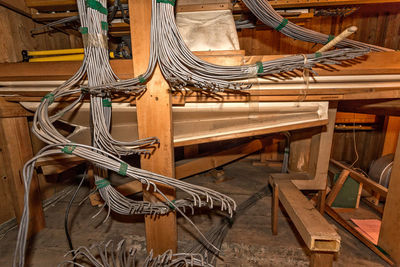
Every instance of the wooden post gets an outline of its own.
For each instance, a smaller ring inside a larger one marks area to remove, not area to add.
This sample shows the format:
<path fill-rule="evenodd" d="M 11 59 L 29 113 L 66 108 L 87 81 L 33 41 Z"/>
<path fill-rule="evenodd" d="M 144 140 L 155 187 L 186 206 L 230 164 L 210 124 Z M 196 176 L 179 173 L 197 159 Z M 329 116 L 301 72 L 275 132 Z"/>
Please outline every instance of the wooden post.
<path fill-rule="evenodd" d="M 272 207 L 271 214 L 271 222 L 273 236 L 278 234 L 278 220 L 279 202 L 279 191 L 278 184 L 274 183 L 273 183 L 272 187 L 273 187 Z"/>
<path fill-rule="evenodd" d="M 310 262 L 310 266 L 313 267 L 330 267 L 333 265 L 334 253 L 330 252 L 312 252 L 311 255 Z"/>
<path fill-rule="evenodd" d="M 393 165 L 392 170 L 385 206 L 383 214 L 382 221 L 378 243 L 378 245 L 388 253 L 393 258 L 396 263 L 400 263 L 400 233 L 399 231 L 400 213 L 399 205 L 400 201 L 400 136 L 399 136 Z"/>
<path fill-rule="evenodd" d="M 139 138 L 143 138 L 155 136 L 160 139 L 160 145 L 151 157 L 141 159 L 141 168 L 174 178 L 173 134 L 172 131 L 172 120 L 171 97 L 168 84 L 164 79 L 158 66 L 157 66 L 151 78 L 147 83 L 147 90 L 136 103 L 137 110 Z M 146 71 L 148 65 L 150 48 L 150 24 L 152 4 L 150 0 L 129 0 L 130 25 L 132 42 L 133 60 L 134 73 L 136 77 Z M 152 249 L 155 255 L 159 255 L 169 249 L 176 253 L 177 247 L 177 239 L 176 214 L 172 212 L 164 216 L 145 216 L 147 251 Z M 144 199 L 150 201 L 158 201 L 163 200 L 160 196 L 144 190 Z M 175 189 L 158 186 L 170 200 L 175 198 Z"/>
<path fill-rule="evenodd" d="M 23 109 L 19 104 L 7 102 L 0 98 L 0 164 L 1 176 L 3 180 L 8 187 L 9 197 L 12 202 L 11 204 L 14 208 L 14 212 L 19 223 L 22 214 L 24 205 L 24 197 L 25 191 L 22 176 L 22 170 L 25 163 L 33 157 L 32 147 L 27 118 L 30 114 Z M 34 173 L 30 189 L 30 207 L 29 230 L 29 235 L 39 232 L 45 225 L 41 199 L 39 190 L 39 186 L 36 175 Z M 1 201 L 7 201 L 7 199 L 2 199 Z"/>
<path fill-rule="evenodd" d="M 382 152 L 382 156 L 384 156 L 388 154 L 395 153 L 396 149 L 397 141 L 399 135 L 400 129 L 400 117 L 396 116 L 386 116 L 385 121 L 385 138 L 383 147 Z"/>

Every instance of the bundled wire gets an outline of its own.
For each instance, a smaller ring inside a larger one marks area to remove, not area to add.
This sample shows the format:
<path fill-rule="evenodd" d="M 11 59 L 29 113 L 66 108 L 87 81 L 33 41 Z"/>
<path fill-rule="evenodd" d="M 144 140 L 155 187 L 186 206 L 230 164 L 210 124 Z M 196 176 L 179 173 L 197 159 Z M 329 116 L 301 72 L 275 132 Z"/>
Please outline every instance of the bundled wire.
<path fill-rule="evenodd" d="M 332 40 L 334 36 L 321 33 L 299 26 L 289 21 L 278 14 L 267 0 L 242 0 L 252 13 L 261 21 L 266 25 L 280 32 L 285 35 L 294 39 L 313 43 L 326 44 Z M 349 39 L 344 39 L 335 46 L 341 48 L 347 47 L 358 48 L 368 48 L 374 51 L 392 51 L 389 49 Z"/>
<path fill-rule="evenodd" d="M 193 54 L 184 42 L 175 21 L 174 12 L 174 1 L 152 0 L 151 36 L 150 59 L 147 71 L 139 77 L 90 88 L 92 90 L 108 90 L 117 89 L 122 90 L 127 87 L 138 86 L 146 82 L 154 68 L 154 64 L 158 62 L 163 75 L 170 85 L 172 90 L 179 91 L 195 90 L 216 92 L 223 91 L 235 91 L 248 89 L 252 86 L 250 85 L 234 81 L 238 80 L 296 70 L 297 69 L 310 69 L 317 64 L 340 64 L 341 61 L 352 59 L 362 56 L 370 51 L 370 47 L 351 48 L 341 49 L 319 53 L 304 55 L 289 56 L 274 60 L 261 62 L 254 64 L 239 66 L 225 66 L 212 64 L 202 60 Z M 305 56 L 308 60 L 303 60 Z M 142 78 L 140 83 L 138 78 Z"/>
<path fill-rule="evenodd" d="M 72 266 L 84 266 L 78 263 L 78 260 L 88 262 L 93 266 L 100 267 L 136 267 L 136 250 L 131 248 L 132 249 L 126 249 L 126 242 L 123 238 L 115 247 L 114 241 L 111 240 L 105 243 L 96 244 L 92 245 L 90 249 L 84 246 L 79 247 L 75 250 L 68 252 L 65 256 L 73 254 L 72 260 L 67 260 L 59 264 L 59 267 L 68 264 L 72 264 Z M 172 267 L 187 267 L 191 266 L 206 267 L 211 267 L 211 265 L 206 262 L 200 254 L 176 253 L 174 254 L 170 249 L 162 254 L 154 258 L 152 250 L 145 260 L 142 266 L 145 267 L 165 266 Z M 93 250 L 97 251 L 98 256 L 95 256 Z"/>
<path fill-rule="evenodd" d="M 233 225 L 236 219 L 241 216 L 257 203 L 259 200 L 268 195 L 270 195 L 270 191 L 268 186 L 265 186 L 256 193 L 251 196 L 246 200 L 238 205 L 237 209 L 232 217 L 224 217 L 221 221 L 220 225 L 215 226 L 208 231 L 205 235 L 206 239 L 219 249 L 220 249 L 225 238 L 229 230 Z M 190 253 L 194 253 L 202 255 L 211 265 L 215 265 L 220 251 L 217 251 L 212 247 L 205 243 L 200 240 L 193 243 L 192 247 L 191 247 L 185 252 Z"/>

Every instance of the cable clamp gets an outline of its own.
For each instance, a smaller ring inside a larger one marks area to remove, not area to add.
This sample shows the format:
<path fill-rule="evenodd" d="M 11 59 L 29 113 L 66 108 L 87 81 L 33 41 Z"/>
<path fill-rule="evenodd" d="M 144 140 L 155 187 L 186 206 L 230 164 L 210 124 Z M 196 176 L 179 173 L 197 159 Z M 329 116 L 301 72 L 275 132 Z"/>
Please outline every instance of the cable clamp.
<path fill-rule="evenodd" d="M 110 184 L 109 180 L 105 179 L 101 179 L 96 181 L 95 180 L 95 184 L 98 189 L 104 188 L 105 187 L 109 185 L 110 185 Z"/>
<path fill-rule="evenodd" d="M 123 176 L 126 176 L 127 174 L 128 164 L 124 162 L 121 162 L 120 167 L 118 173 Z"/>
<path fill-rule="evenodd" d="M 175 1 L 177 0 L 158 0 L 155 2 L 160 3 L 164 3 L 169 4 L 173 6 L 175 6 Z"/>
<path fill-rule="evenodd" d="M 55 95 L 51 93 L 50 93 L 46 95 L 41 99 L 41 103 L 42 102 L 46 99 L 48 100 L 50 106 L 54 101 L 55 97 Z"/>
<path fill-rule="evenodd" d="M 281 23 L 275 28 L 275 30 L 280 31 L 287 25 L 289 21 L 287 20 L 289 19 L 284 18 L 286 19 L 283 19 Z"/>
<path fill-rule="evenodd" d="M 63 152 L 66 154 L 67 154 L 71 155 L 74 150 L 75 150 L 76 146 L 77 145 L 68 145 L 64 146 L 61 150 Z"/>

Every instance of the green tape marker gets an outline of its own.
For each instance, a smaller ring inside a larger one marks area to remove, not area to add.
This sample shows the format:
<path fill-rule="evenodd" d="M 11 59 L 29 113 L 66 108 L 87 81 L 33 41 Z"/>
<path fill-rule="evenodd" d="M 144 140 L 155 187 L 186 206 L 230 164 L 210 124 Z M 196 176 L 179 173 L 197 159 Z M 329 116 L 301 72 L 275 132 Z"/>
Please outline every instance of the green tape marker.
<path fill-rule="evenodd" d="M 80 27 L 79 30 L 81 34 L 88 34 L 88 27 Z"/>
<path fill-rule="evenodd" d="M 256 62 L 256 64 L 258 67 L 257 73 L 260 74 L 264 73 L 263 64 L 261 61 L 257 61 L 259 62 Z"/>
<path fill-rule="evenodd" d="M 155 2 L 160 3 L 164 3 L 169 4 L 173 6 L 175 6 L 175 0 L 158 0 Z"/>
<path fill-rule="evenodd" d="M 54 99 L 54 94 L 50 93 L 46 95 L 41 99 L 41 103 L 42 102 L 46 99 L 48 99 L 49 105 L 53 103 L 55 98 Z"/>
<path fill-rule="evenodd" d="M 171 203 L 175 204 L 175 201 L 177 200 L 173 200 L 170 202 L 168 202 L 168 206 L 172 209 L 170 210 L 175 210 L 175 208 Z"/>
<path fill-rule="evenodd" d="M 86 5 L 92 9 L 96 10 L 105 15 L 109 14 L 108 13 L 107 7 L 106 9 L 100 2 L 99 2 L 95 0 L 86 0 Z"/>
<path fill-rule="evenodd" d="M 280 31 L 287 25 L 289 21 L 287 20 L 289 19 L 283 19 L 281 23 L 275 28 L 275 30 Z"/>
<path fill-rule="evenodd" d="M 315 58 L 318 58 L 322 56 L 322 53 L 318 52 L 315 53 Z"/>
<path fill-rule="evenodd" d="M 329 35 L 328 38 L 328 40 L 326 44 L 332 41 L 335 37 L 334 35 Z"/>
<path fill-rule="evenodd" d="M 60 150 L 66 154 L 73 154 L 71 153 L 75 150 L 76 146 L 77 145 L 67 145 L 65 146 Z"/>
<path fill-rule="evenodd" d="M 128 167 L 128 164 L 124 162 L 121 162 L 120 166 L 119 171 L 118 173 L 123 176 L 126 176 L 127 171 Z"/>
<path fill-rule="evenodd" d="M 144 77 L 140 75 L 138 78 L 139 78 L 139 82 L 142 84 L 146 82 L 145 78 Z"/>
<path fill-rule="evenodd" d="M 104 107 L 111 107 L 111 101 L 110 100 L 106 98 L 107 99 L 103 99 L 102 102 Z"/>
<path fill-rule="evenodd" d="M 105 187 L 111 184 L 110 183 L 107 179 L 102 179 L 100 180 L 95 181 L 95 184 L 98 189 L 104 188 Z"/>
<path fill-rule="evenodd" d="M 101 26 L 102 30 L 108 31 L 108 23 L 105 21 L 101 21 Z"/>

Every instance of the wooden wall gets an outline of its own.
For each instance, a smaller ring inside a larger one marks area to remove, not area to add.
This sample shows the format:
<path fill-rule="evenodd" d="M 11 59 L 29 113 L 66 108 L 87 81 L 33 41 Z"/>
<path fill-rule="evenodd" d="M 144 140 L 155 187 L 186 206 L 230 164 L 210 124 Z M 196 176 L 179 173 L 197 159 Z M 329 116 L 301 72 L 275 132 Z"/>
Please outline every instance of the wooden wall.
<path fill-rule="evenodd" d="M 21 50 L 39 50 L 60 49 L 71 48 L 70 37 L 66 33 L 56 32 L 49 34 L 43 34 L 32 36 L 29 31 L 39 25 L 32 21 L 31 19 L 3 6 L 0 6 L 0 63 L 9 62 L 17 62 L 22 61 Z M 72 46 L 74 46 L 74 38 L 71 38 L 72 42 Z"/>
<path fill-rule="evenodd" d="M 307 28 L 327 34 L 337 35 L 348 27 L 354 25 L 360 29 L 350 38 L 365 42 L 394 49 L 400 49 L 400 4 L 382 4 L 380 5 L 369 5 L 361 6 L 359 10 L 347 17 L 315 17 L 306 21 L 303 26 Z M 292 39 L 283 35 L 280 33 L 267 27 L 262 27 L 254 29 L 244 29 L 238 32 L 240 45 L 241 49 L 245 50 L 247 55 L 276 54 L 293 54 L 315 52 L 320 46 L 318 45 L 313 48 L 314 44 Z"/>

